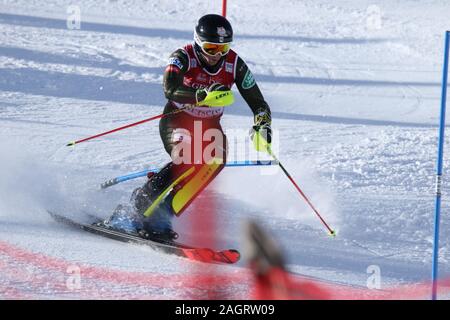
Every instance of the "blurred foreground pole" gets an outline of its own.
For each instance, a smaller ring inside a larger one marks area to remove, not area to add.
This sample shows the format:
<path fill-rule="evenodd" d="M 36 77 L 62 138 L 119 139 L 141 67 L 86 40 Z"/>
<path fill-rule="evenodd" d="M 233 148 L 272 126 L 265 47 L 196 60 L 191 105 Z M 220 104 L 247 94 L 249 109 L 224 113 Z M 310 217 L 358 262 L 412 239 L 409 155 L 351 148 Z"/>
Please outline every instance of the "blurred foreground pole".
<path fill-rule="evenodd" d="M 441 102 L 440 121 L 437 165 L 436 186 L 435 216 L 434 219 L 434 241 L 433 248 L 432 271 L 432 300 L 437 300 L 438 271 L 439 241 L 439 230 L 440 220 L 441 198 L 442 176 L 443 156 L 445 125 L 446 99 L 447 93 L 448 66 L 449 50 L 449 43 L 450 31 L 446 31 L 445 41 L 444 60 L 443 73 Z"/>
<path fill-rule="evenodd" d="M 288 272 L 286 268 L 286 262 L 278 241 L 274 238 L 255 221 L 247 221 L 245 228 L 245 238 L 244 254 L 247 258 L 249 265 L 254 277 L 254 284 L 252 290 L 250 299 L 255 300 L 323 300 L 332 298 L 332 294 L 323 286 L 308 280 L 299 278 Z"/>

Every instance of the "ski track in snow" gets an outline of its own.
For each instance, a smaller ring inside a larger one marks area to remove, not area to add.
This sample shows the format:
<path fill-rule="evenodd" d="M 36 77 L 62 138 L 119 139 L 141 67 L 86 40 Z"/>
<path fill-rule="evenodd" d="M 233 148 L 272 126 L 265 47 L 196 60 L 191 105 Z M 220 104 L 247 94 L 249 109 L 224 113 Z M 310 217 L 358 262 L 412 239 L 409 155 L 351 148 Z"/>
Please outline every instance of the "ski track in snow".
<path fill-rule="evenodd" d="M 440 96 L 441 66 L 444 30 L 449 29 L 447 17 L 450 5 L 440 0 L 395 2 L 384 0 L 362 1 L 346 0 L 334 5 L 322 0 L 304 1 L 283 0 L 276 6 L 269 0 L 230 2 L 228 12 L 236 34 L 235 49 L 249 64 L 273 112 L 273 125 L 279 137 L 279 157 L 323 215 L 338 232 L 337 238 L 329 238 L 314 215 L 279 170 L 272 174 L 261 175 L 258 168 L 226 168 L 208 190 L 218 205 L 216 225 L 220 225 L 219 246 L 241 248 L 242 225 L 247 218 L 257 219 L 277 238 L 284 249 L 293 273 L 353 287 L 364 287 L 369 276 L 366 269 L 372 265 L 380 266 L 382 287 L 428 281 L 431 261 L 434 195 L 434 178 Z M 157 123 L 148 123 L 71 148 L 64 146 L 68 142 L 161 113 L 165 100 L 161 86 L 163 70 L 170 52 L 192 40 L 192 28 L 200 15 L 221 10 L 218 3 L 195 0 L 179 6 L 177 1 L 77 1 L 82 13 L 81 30 L 68 30 L 66 26 L 67 8 L 64 1 L 49 0 L 44 7 L 40 1 L 4 0 L 0 6 L 0 196 L 0 245 L 2 298 L 141 298 L 160 299 L 228 297 L 238 290 L 244 296 L 250 292 L 251 281 L 225 288 L 223 292 L 209 292 L 192 284 L 182 287 L 175 280 L 165 288 L 156 283 L 122 283 L 86 276 L 82 291 L 67 291 L 67 273 L 58 268 L 71 263 L 114 272 L 127 272 L 124 278 L 158 274 L 179 279 L 207 267 L 132 245 L 117 243 L 59 225 L 46 215 L 46 209 L 62 211 L 79 220 L 86 220 L 85 212 L 106 218 L 116 205 L 127 201 L 133 189 L 143 183 L 142 179 L 126 182 L 104 191 L 99 190 L 100 183 L 115 176 L 162 165 L 169 160 L 160 141 Z M 238 94 L 235 105 L 225 111 L 222 123 L 226 130 L 249 129 L 252 124 L 251 112 Z M 448 276 L 449 243 L 448 188 L 444 182 L 441 233 L 441 276 Z M 174 223 L 181 236 L 195 241 L 191 223 L 208 217 L 209 211 L 191 208 Z M 375 4 L 381 11 L 381 27 L 373 29 L 368 27 L 368 7 Z M 234 277 L 246 267 L 245 259 L 236 266 L 210 267 L 214 272 Z M 51 266 L 35 265 L 39 253 L 54 262 Z M 443 169 L 446 177 L 449 160 L 446 156 Z"/>

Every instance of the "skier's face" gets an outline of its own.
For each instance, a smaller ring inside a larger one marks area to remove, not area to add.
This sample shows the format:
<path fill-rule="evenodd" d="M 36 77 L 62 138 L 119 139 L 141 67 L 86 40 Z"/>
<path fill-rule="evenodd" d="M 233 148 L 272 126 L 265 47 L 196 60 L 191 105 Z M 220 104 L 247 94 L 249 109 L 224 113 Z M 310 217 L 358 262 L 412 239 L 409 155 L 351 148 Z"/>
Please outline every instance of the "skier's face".
<path fill-rule="evenodd" d="M 211 66 L 214 66 L 220 61 L 221 57 L 220 53 L 218 53 L 215 55 L 214 56 L 212 55 L 204 54 L 202 51 L 202 55 L 207 64 Z"/>

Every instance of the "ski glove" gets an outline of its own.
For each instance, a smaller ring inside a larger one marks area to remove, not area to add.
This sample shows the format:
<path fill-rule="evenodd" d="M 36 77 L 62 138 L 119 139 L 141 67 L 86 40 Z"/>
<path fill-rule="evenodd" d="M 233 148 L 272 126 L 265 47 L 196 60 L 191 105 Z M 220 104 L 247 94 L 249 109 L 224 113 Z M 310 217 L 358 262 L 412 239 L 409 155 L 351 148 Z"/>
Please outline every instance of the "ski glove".
<path fill-rule="evenodd" d="M 261 112 L 255 116 L 255 123 L 250 132 L 250 136 L 253 142 L 255 149 L 258 151 L 270 153 L 272 138 L 271 121 L 271 117 L 269 113 L 265 112 Z"/>
<path fill-rule="evenodd" d="M 195 95 L 197 104 L 204 100 L 206 100 L 205 99 L 209 92 L 216 91 L 226 91 L 230 90 L 229 88 L 219 83 L 214 83 L 207 88 L 199 89 L 197 90 Z"/>

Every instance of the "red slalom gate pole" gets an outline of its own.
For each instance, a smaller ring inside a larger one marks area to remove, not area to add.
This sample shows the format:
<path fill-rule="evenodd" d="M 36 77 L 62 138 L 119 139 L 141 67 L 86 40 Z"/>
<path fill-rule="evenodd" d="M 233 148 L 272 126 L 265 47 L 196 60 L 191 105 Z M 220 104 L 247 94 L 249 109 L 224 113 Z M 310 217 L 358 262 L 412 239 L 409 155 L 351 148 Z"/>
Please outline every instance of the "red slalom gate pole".
<path fill-rule="evenodd" d="M 169 113 L 165 113 L 146 119 L 133 123 L 117 128 L 101 133 L 85 138 L 78 140 L 70 142 L 65 146 L 72 146 L 76 144 L 97 138 L 105 135 L 125 129 L 131 127 L 147 122 L 161 118 L 171 115 L 175 114 L 184 110 L 184 108 L 181 108 L 176 110 Z"/>
<path fill-rule="evenodd" d="M 225 17 L 226 17 L 227 5 L 227 0 L 223 0 L 222 3 L 222 16 Z"/>

